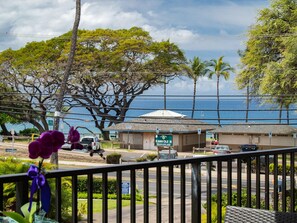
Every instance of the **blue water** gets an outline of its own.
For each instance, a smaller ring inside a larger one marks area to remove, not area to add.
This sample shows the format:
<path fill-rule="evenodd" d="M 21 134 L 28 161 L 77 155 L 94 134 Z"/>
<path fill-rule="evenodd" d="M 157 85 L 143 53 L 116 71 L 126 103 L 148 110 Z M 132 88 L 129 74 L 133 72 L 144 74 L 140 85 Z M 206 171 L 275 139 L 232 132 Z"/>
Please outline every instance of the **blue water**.
<path fill-rule="evenodd" d="M 221 125 L 232 124 L 241 122 L 245 122 L 246 111 L 245 113 L 246 105 L 245 100 L 235 99 L 222 99 L 220 103 L 220 109 Z M 250 110 L 259 110 L 257 111 L 249 111 L 249 122 L 264 123 L 262 122 L 278 124 L 279 111 L 275 105 L 268 104 L 262 105 L 255 101 L 252 101 L 250 105 Z M 130 120 L 144 114 L 160 109 L 164 109 L 164 105 L 163 98 L 154 99 L 142 98 L 134 101 L 131 105 L 126 115 L 126 120 Z M 196 102 L 194 118 L 210 124 L 218 124 L 216 107 L 218 102 L 214 99 L 198 99 Z M 98 134 L 99 130 L 95 128 L 94 122 L 86 109 L 79 107 L 72 109 L 70 114 L 66 115 L 65 122 L 72 126 L 80 126 L 85 127 Z M 166 105 L 166 109 L 183 114 L 190 118 L 191 116 L 192 102 L 189 98 L 183 99 L 178 98 L 172 99 L 168 98 Z M 292 105 L 290 113 L 290 124 L 296 126 L 297 126 L 297 110 L 296 105 Z M 31 127 L 31 125 L 24 123 L 26 124 L 9 126 L 17 131 L 26 127 Z M 60 127 L 62 131 L 67 132 L 69 128 L 65 123 L 61 122 Z M 286 111 L 283 111 L 282 116 L 282 123 L 286 124 Z M 88 130 L 81 128 L 80 132 L 88 132 Z"/>
<path fill-rule="evenodd" d="M 246 104 L 244 100 L 229 99 L 231 100 L 222 100 L 220 103 L 220 116 L 222 124 L 230 124 L 234 123 L 245 122 L 246 114 Z M 279 113 L 278 109 L 274 105 L 268 104 L 262 105 L 254 101 L 255 102 L 251 102 L 249 110 L 255 110 L 253 111 L 249 111 L 248 115 L 249 119 L 249 122 L 263 122 L 278 123 Z M 218 123 L 217 118 L 218 118 L 216 109 L 217 107 L 217 100 L 200 100 L 196 102 L 194 118 L 209 123 Z M 126 116 L 138 116 L 152 111 L 158 109 L 164 109 L 164 104 L 163 100 L 139 100 L 134 102 L 131 108 L 135 107 L 146 108 L 151 109 L 147 111 L 140 110 L 140 111 L 131 109 Z M 190 118 L 192 113 L 192 100 L 187 99 L 185 100 L 168 100 L 166 104 L 167 110 L 171 110 L 185 115 Z M 292 123 L 296 123 L 297 114 L 296 111 L 297 111 L 296 106 L 291 106 L 292 111 L 290 111 L 290 118 Z M 286 111 L 282 111 L 282 123 L 286 124 Z M 228 119 L 230 120 L 223 120 Z"/>

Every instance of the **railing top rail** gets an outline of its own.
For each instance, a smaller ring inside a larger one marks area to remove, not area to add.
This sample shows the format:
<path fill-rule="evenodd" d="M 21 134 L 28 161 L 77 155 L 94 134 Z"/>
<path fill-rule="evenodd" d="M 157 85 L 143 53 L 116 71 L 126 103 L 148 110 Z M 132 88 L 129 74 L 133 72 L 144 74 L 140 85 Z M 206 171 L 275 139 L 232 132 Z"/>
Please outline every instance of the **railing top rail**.
<path fill-rule="evenodd" d="M 97 167 L 91 168 L 76 169 L 58 170 L 54 170 L 50 171 L 46 174 L 47 178 L 63 177 L 68 176 L 73 176 L 104 173 L 112 172 L 133 170 L 172 166 L 175 165 L 183 165 L 193 163 L 209 162 L 218 161 L 225 161 L 244 158 L 252 156 L 257 157 L 271 155 L 287 154 L 297 152 L 296 146 L 291 148 L 286 148 L 266 150 L 261 151 L 236 153 L 225 155 L 206 156 L 186 158 L 175 159 L 163 161 L 159 161 L 136 163 L 131 164 L 111 165 L 105 165 Z M 0 183 L 20 181 L 29 179 L 26 172 L 20 174 L 16 174 L 0 175 Z"/>

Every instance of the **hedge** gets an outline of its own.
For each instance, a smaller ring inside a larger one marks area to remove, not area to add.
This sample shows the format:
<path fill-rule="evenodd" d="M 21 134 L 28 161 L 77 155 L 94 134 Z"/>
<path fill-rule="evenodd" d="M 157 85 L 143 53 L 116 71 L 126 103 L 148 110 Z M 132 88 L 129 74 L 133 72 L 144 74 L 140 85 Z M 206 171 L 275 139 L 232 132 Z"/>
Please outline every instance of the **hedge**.
<path fill-rule="evenodd" d="M 102 193 L 102 187 L 103 189 L 102 182 L 102 178 L 96 177 L 97 178 L 93 178 L 93 193 Z M 87 192 L 87 177 L 80 177 L 79 176 L 77 184 L 78 183 L 77 187 L 78 191 L 79 192 Z M 118 182 L 114 179 L 108 179 L 108 194 L 115 194 L 116 192 L 116 182 Z"/>

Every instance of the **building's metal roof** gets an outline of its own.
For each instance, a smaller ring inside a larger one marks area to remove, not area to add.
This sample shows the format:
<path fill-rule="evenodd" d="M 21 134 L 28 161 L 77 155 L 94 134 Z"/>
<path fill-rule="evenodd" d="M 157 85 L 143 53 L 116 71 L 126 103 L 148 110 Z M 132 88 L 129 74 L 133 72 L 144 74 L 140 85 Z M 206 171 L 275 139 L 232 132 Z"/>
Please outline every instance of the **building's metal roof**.
<path fill-rule="evenodd" d="M 182 118 L 186 116 L 187 115 L 185 115 L 178 113 L 168 110 L 157 110 L 140 116 L 141 117 L 151 117 L 168 118 Z"/>
<path fill-rule="evenodd" d="M 196 120 L 185 118 L 161 118 L 143 117 L 144 116 L 125 122 L 114 125 L 104 129 L 104 130 L 108 131 L 131 132 L 156 132 L 157 127 L 161 133 L 164 132 L 169 133 L 171 129 L 173 133 L 197 133 L 199 127 L 203 132 L 215 129 L 215 126 Z"/>
<path fill-rule="evenodd" d="M 270 134 L 268 133 L 277 134 L 291 134 L 297 132 L 297 128 L 288 125 L 284 125 L 257 123 L 252 123 L 248 124 L 249 123 L 243 125 L 236 124 L 238 125 L 229 125 L 221 127 L 217 127 L 216 129 L 212 130 L 212 132 L 217 133 L 239 133 L 258 134 Z"/>

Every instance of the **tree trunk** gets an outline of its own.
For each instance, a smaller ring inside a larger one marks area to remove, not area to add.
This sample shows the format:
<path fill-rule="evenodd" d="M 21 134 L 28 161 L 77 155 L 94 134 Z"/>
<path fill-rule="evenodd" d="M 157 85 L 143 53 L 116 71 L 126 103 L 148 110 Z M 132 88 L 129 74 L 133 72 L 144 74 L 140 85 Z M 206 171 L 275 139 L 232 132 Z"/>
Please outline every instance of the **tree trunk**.
<path fill-rule="evenodd" d="M 246 123 L 248 122 L 249 108 L 250 102 L 249 93 L 250 95 L 249 90 L 249 85 L 248 83 L 247 90 L 246 105 Z"/>
<path fill-rule="evenodd" d="M 195 108 L 196 92 L 196 89 L 197 81 L 198 80 L 194 79 L 194 83 L 193 96 L 193 102 L 192 113 L 191 117 L 193 120 L 194 116 Z"/>
<path fill-rule="evenodd" d="M 102 134 L 103 140 L 110 140 L 109 135 L 109 131 L 102 131 Z"/>
<path fill-rule="evenodd" d="M 289 106 L 286 106 L 287 120 L 287 124 L 289 125 L 290 124 L 289 111 Z"/>
<path fill-rule="evenodd" d="M 282 114 L 283 102 L 280 103 L 279 116 L 279 124 L 281 124 Z"/>
<path fill-rule="evenodd" d="M 166 99 L 167 101 L 166 96 L 167 92 L 166 91 L 166 77 L 164 77 L 164 110 L 166 110 Z"/>
<path fill-rule="evenodd" d="M 0 125 L 2 129 L 2 135 L 10 135 L 10 134 L 5 124 L 2 124 Z"/>
<path fill-rule="evenodd" d="M 53 129 L 58 130 L 59 128 L 60 117 L 60 113 L 62 109 L 64 96 L 66 91 L 66 87 L 70 74 L 75 54 L 77 38 L 78 26 L 79 26 L 81 10 L 81 4 L 80 0 L 76 0 L 76 10 L 75 19 L 72 31 L 71 44 L 70 52 L 66 66 L 66 68 L 61 85 L 60 91 L 57 98 L 56 108 L 54 125 Z M 53 153 L 51 157 L 51 161 L 50 162 L 56 165 L 58 165 L 58 153 Z"/>
<path fill-rule="evenodd" d="M 219 90 L 219 75 L 217 75 L 217 110 L 218 120 L 218 124 L 221 128 L 220 117 L 220 105 Z"/>

